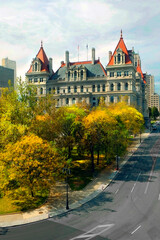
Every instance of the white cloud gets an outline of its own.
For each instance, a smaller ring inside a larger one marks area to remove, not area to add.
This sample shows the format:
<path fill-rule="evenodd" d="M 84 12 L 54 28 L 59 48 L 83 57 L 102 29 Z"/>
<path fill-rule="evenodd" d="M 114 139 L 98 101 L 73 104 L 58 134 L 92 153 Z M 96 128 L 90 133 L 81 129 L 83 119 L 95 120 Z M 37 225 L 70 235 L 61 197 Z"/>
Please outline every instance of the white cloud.
<path fill-rule="evenodd" d="M 96 56 L 101 58 L 102 63 L 106 66 L 108 59 L 108 50 L 114 51 L 120 36 L 120 30 L 122 29 L 125 42 L 128 49 L 135 47 L 135 51 L 139 51 L 141 56 L 142 61 L 143 71 L 160 74 L 160 70 L 157 64 L 155 69 L 155 62 L 160 64 L 159 56 L 160 48 L 159 41 L 160 37 L 160 33 L 158 32 L 160 19 L 158 18 L 160 11 L 159 4 L 159 0 L 152 0 L 152 5 L 150 0 L 113 0 L 48 0 L 44 1 L 36 0 L 28 0 L 24 1 L 16 0 L 12 1 L 8 0 L 4 1 L 0 0 L 1 4 L 0 11 L 0 46 L 1 44 L 0 59 L 7 56 L 17 62 L 18 74 L 23 75 L 28 70 L 31 60 L 37 54 L 42 39 L 44 43 L 44 48 L 48 56 L 53 58 L 54 71 L 60 66 L 60 61 L 64 59 L 64 54 L 65 50 L 70 50 L 70 61 L 77 60 L 77 46 L 80 45 L 80 60 L 87 60 L 86 44 L 89 44 L 89 59 L 92 46 L 96 48 Z"/>

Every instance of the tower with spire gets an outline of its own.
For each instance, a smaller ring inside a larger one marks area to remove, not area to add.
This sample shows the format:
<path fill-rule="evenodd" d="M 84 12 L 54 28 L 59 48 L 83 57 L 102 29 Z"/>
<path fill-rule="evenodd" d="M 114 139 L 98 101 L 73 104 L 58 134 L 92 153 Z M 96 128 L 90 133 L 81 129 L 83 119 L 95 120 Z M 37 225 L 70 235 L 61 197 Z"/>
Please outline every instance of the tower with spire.
<path fill-rule="evenodd" d="M 53 74 L 52 65 L 52 58 L 49 58 L 49 61 L 43 47 L 43 43 L 41 40 L 41 45 L 39 50 L 36 56 L 32 61 L 29 69 L 26 74 L 27 81 L 33 85 L 35 85 L 37 89 L 37 96 L 45 96 L 46 94 L 46 88 L 47 82 L 52 75 Z"/>
<path fill-rule="evenodd" d="M 128 103 L 137 107 L 139 111 L 140 111 L 144 114 L 146 110 L 145 99 L 145 81 L 144 76 L 141 69 L 140 62 L 140 55 L 134 52 L 134 48 L 131 49 L 133 50 L 128 50 L 124 41 L 122 33 L 122 29 L 120 33 L 120 38 L 116 47 L 113 53 L 109 50 L 109 60 L 108 64 L 106 68 L 107 72 L 108 86 L 108 102 L 112 102 L 116 103 L 117 102 L 121 99 L 125 99 Z"/>

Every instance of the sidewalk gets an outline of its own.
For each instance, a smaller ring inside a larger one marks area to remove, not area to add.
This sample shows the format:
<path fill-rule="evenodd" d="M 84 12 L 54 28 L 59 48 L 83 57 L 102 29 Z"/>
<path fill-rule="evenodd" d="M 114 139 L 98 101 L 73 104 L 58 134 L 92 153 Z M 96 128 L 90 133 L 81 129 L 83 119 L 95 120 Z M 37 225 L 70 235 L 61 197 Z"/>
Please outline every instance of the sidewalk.
<path fill-rule="evenodd" d="M 66 204 L 66 188 L 65 184 L 58 183 L 53 187 L 52 191 L 55 195 L 51 195 L 47 203 L 38 209 L 32 211 L 28 211 L 24 213 L 19 213 L 3 215 L 0 215 L 0 227 L 3 227 L 19 225 L 37 221 L 49 218 L 71 210 L 78 207 L 94 198 L 108 186 L 117 173 L 117 171 L 114 171 L 108 168 L 107 168 L 102 172 L 91 182 L 81 191 L 69 191 L 69 210 L 66 210 L 65 206 Z M 139 135 L 134 140 L 132 144 L 128 149 L 126 156 L 122 159 L 120 163 L 120 167 L 122 167 L 133 153 L 135 151 L 136 151 L 140 144 Z M 150 132 L 146 132 L 141 135 L 142 141 L 149 136 Z"/>

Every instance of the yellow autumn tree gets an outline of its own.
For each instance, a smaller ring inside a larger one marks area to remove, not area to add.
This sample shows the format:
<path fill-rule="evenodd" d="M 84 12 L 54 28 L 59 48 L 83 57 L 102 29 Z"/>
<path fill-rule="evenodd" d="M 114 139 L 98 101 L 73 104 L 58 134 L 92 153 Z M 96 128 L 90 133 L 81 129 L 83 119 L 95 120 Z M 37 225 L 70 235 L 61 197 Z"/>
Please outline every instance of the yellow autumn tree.
<path fill-rule="evenodd" d="M 33 134 L 22 137 L 22 139 L 18 141 L 14 144 L 8 144 L 4 152 L 0 154 L 1 169 L 1 177 L 2 175 L 1 184 L 1 188 L 4 192 L 8 193 L 15 199 L 24 207 L 26 202 L 31 208 L 33 202 L 34 203 L 42 197 L 46 196 L 48 191 L 50 187 L 54 182 L 55 177 L 61 172 L 64 165 L 63 159 L 59 157 L 55 150 L 53 150 L 49 144 Z"/>
<path fill-rule="evenodd" d="M 120 119 L 124 124 L 126 128 L 129 132 L 134 134 L 139 133 L 144 124 L 144 119 L 142 114 L 135 108 L 126 104 L 125 102 L 120 102 L 118 103 L 113 105 L 109 107 L 109 110 L 115 117 Z"/>

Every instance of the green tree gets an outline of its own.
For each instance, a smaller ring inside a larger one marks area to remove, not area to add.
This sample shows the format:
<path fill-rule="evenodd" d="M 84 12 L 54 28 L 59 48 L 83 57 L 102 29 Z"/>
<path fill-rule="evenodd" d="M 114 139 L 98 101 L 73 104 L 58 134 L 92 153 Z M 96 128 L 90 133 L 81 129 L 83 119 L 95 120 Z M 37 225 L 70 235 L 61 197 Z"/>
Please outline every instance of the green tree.
<path fill-rule="evenodd" d="M 103 145 L 104 148 L 104 144 L 108 144 L 108 141 L 106 141 L 106 137 L 109 131 L 110 133 L 112 128 L 116 123 L 116 119 L 109 114 L 105 109 L 101 109 L 97 108 L 98 109 L 92 110 L 83 120 L 83 122 L 85 129 L 84 133 L 85 131 L 84 137 L 85 141 L 84 142 L 86 147 L 90 153 L 91 159 L 91 167 L 92 173 L 93 173 L 95 168 L 94 163 L 94 153 L 96 149 L 98 154 L 98 157 L 97 162 L 99 165 L 99 152 Z"/>
<path fill-rule="evenodd" d="M 151 110 L 151 115 L 154 120 L 156 120 L 159 115 L 159 111 L 158 111 L 157 107 L 152 107 Z"/>
<path fill-rule="evenodd" d="M 70 159 L 71 157 L 71 153 L 74 146 L 78 145 L 80 140 L 81 140 L 83 132 L 83 127 L 81 122 L 83 118 L 86 114 L 86 110 L 75 105 L 74 105 L 70 107 L 62 107 L 59 109 L 58 110 L 58 115 L 57 120 L 60 125 L 58 131 L 58 136 L 56 140 L 56 144 L 57 148 L 61 151 L 62 155 L 63 153 L 66 157 L 66 159 Z"/>

